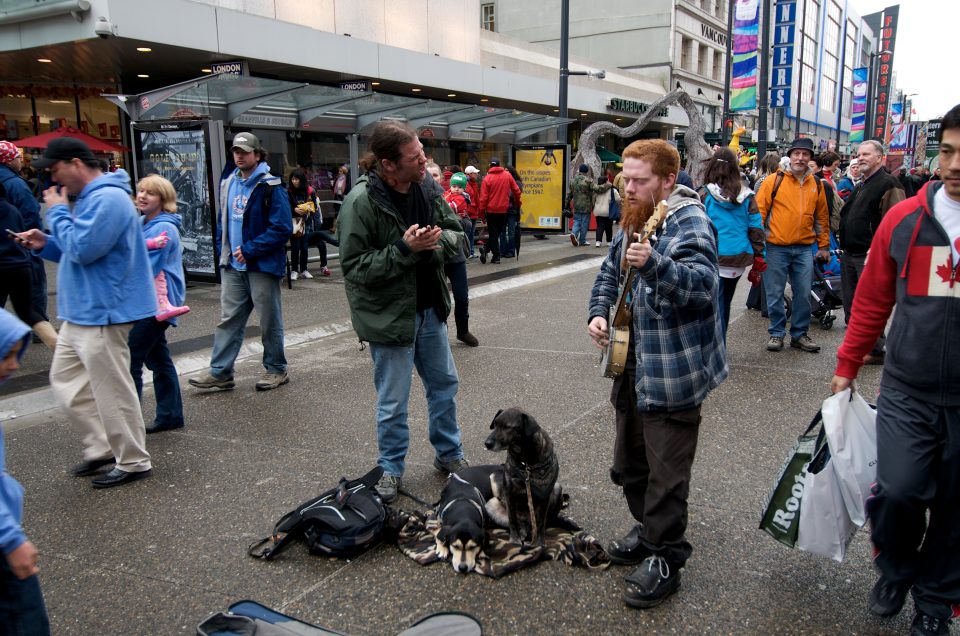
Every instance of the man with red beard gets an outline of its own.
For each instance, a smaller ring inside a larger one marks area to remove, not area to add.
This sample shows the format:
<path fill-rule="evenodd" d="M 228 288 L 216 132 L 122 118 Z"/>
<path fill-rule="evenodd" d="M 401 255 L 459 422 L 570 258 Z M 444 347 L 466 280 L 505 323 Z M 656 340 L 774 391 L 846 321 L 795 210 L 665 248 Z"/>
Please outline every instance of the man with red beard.
<path fill-rule="evenodd" d="M 610 399 L 616 410 L 616 436 L 611 480 L 622 488 L 630 511 L 638 524 L 622 539 L 612 542 L 607 551 L 615 564 L 640 564 L 627 578 L 623 598 L 631 607 L 653 608 L 680 587 L 680 572 L 693 549 L 685 537 L 690 476 L 697 443 L 701 406 L 708 393 L 725 379 L 728 372 L 718 307 L 719 271 L 715 233 L 696 192 L 676 183 L 680 158 L 676 149 L 663 140 L 640 140 L 629 145 L 623 152 L 624 197 L 621 225 L 595 281 L 589 305 L 588 333 L 599 349 L 609 346 L 608 318 L 631 267 L 637 271 L 632 283 L 630 341 L 625 372 L 614 381 Z M 660 200 L 667 200 L 667 219 L 652 238 L 638 243 L 641 229 Z"/>

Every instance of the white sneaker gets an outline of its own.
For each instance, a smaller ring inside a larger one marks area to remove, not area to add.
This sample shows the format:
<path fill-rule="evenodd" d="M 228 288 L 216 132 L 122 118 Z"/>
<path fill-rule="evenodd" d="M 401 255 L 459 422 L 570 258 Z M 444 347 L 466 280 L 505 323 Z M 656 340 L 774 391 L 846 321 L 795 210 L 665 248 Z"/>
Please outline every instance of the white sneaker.
<path fill-rule="evenodd" d="M 306 279 L 312 279 L 315 277 L 307 270 L 305 270 L 300 273 L 300 277 Z"/>
<path fill-rule="evenodd" d="M 597 248 L 601 247 L 601 242 L 599 241 L 598 240 L 595 245 Z"/>
<path fill-rule="evenodd" d="M 292 271 L 290 275 L 290 279 L 295 282 L 298 278 L 298 272 L 294 271 Z"/>

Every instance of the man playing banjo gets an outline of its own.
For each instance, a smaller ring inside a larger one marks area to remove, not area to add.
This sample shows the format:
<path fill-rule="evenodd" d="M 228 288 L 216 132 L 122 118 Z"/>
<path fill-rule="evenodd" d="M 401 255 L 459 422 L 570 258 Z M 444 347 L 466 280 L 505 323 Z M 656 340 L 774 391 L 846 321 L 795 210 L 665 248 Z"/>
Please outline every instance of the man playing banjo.
<path fill-rule="evenodd" d="M 640 564 L 627 578 L 623 598 L 631 607 L 653 608 L 680 587 L 680 572 L 693 548 L 685 538 L 689 484 L 704 398 L 726 378 L 728 371 L 718 310 L 719 279 L 717 249 L 713 228 L 695 191 L 675 183 L 679 168 L 678 150 L 663 140 L 641 140 L 630 144 L 623 152 L 624 197 L 621 225 L 595 281 L 590 298 L 588 332 L 597 347 L 605 351 L 610 343 L 609 322 L 629 325 L 629 343 L 621 371 L 611 356 L 604 375 L 615 376 L 610 399 L 616 410 L 616 436 L 611 480 L 622 487 L 631 513 L 638 523 L 624 538 L 611 543 L 607 552 L 616 564 Z M 643 240 L 648 221 L 663 200 L 667 218 L 649 239 Z M 623 305 L 633 316 L 612 315 L 625 282 L 629 281 Z"/>

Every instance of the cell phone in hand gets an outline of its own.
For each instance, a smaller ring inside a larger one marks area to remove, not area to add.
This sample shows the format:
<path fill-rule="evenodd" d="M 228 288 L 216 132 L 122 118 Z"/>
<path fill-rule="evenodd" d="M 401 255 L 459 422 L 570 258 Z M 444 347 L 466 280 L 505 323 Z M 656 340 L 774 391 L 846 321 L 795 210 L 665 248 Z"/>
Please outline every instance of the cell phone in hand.
<path fill-rule="evenodd" d="M 6 232 L 8 236 L 11 240 L 15 240 L 19 241 L 20 240 L 20 236 L 15 232 L 8 228 L 7 227 Z"/>

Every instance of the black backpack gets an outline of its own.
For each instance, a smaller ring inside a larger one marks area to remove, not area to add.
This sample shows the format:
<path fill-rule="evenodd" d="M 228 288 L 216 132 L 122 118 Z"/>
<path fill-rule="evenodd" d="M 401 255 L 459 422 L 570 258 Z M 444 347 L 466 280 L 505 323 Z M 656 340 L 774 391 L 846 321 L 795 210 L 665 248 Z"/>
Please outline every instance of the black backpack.
<path fill-rule="evenodd" d="M 310 553 L 315 555 L 350 559 L 376 544 L 381 538 L 388 515 L 388 511 L 374 487 L 382 475 L 382 468 L 377 467 L 361 478 L 349 481 L 343 477 L 337 486 L 302 504 L 282 517 L 276 524 L 272 535 L 252 544 L 247 551 L 250 556 L 270 560 L 289 546 L 292 541 L 302 538 L 306 543 Z"/>

